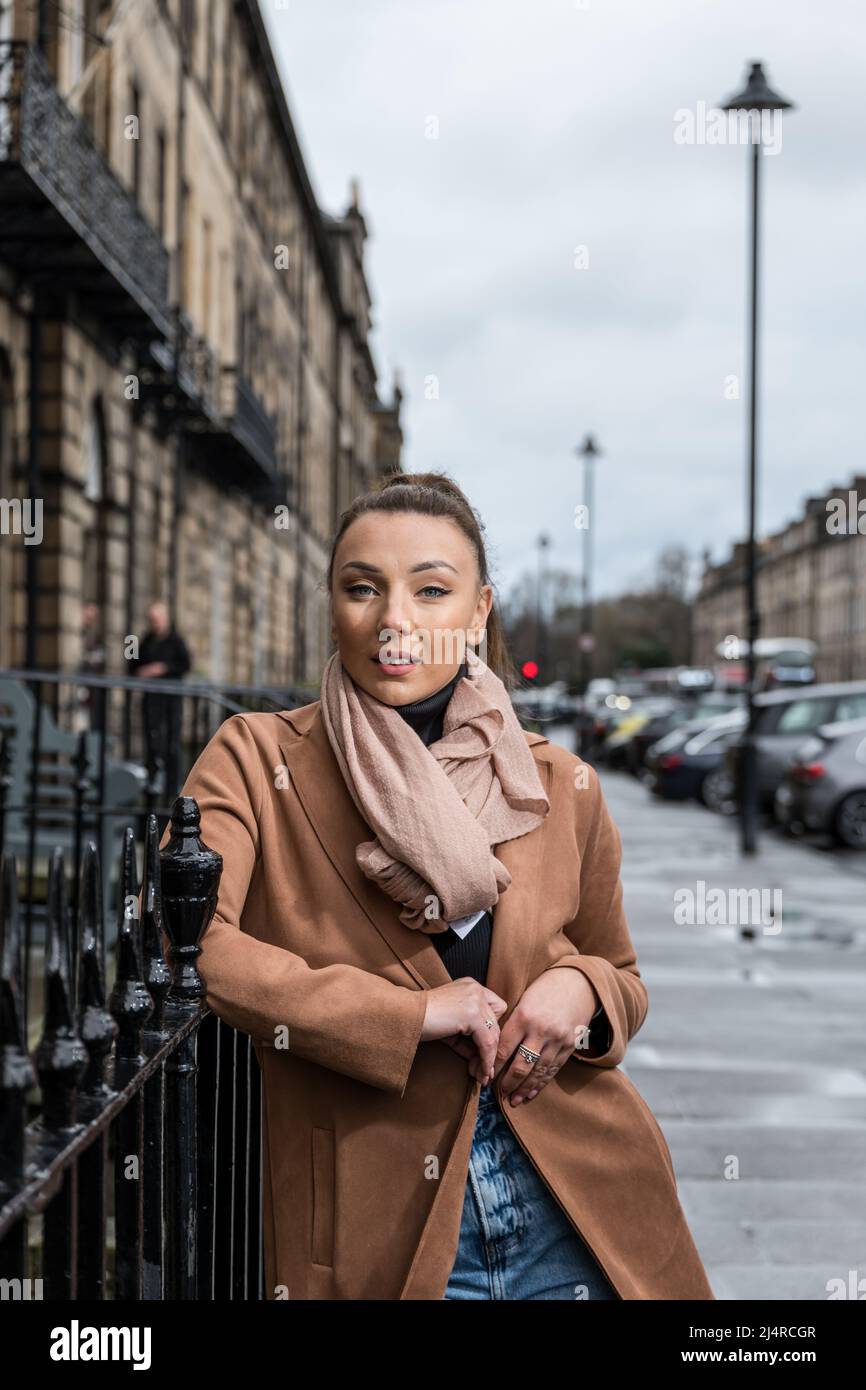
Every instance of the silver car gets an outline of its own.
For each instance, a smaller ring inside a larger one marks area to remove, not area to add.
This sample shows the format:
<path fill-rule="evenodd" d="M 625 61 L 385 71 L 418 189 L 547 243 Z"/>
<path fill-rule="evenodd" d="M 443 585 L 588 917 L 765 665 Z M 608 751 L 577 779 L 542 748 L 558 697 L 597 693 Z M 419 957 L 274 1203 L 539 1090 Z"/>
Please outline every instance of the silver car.
<path fill-rule="evenodd" d="M 768 811 L 774 806 L 774 795 L 791 759 L 802 742 L 823 725 L 866 718 L 866 681 L 846 682 L 781 689 L 756 696 L 757 715 L 755 735 L 757 758 L 759 797 Z M 726 762 L 738 795 L 739 787 L 741 741 L 737 740 L 727 749 Z"/>
<path fill-rule="evenodd" d="M 822 725 L 807 739 L 800 744 L 776 791 L 774 805 L 775 818 L 784 826 L 794 832 L 819 831 L 830 833 L 838 842 L 853 848 L 866 849 L 866 717 Z"/>

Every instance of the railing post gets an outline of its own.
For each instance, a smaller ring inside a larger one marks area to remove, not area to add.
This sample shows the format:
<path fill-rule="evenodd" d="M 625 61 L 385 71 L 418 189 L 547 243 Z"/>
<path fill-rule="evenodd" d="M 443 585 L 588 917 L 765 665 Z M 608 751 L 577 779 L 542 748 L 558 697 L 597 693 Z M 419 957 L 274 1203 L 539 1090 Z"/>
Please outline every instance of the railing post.
<path fill-rule="evenodd" d="M 161 1300 L 164 1295 L 164 1161 L 165 1067 L 160 1067 L 148 1080 L 144 1088 L 144 1204 L 142 1297 L 147 1300 Z M 155 1005 L 145 1032 L 147 1046 L 156 1051 L 169 1036 L 164 1019 L 165 1004 L 172 984 L 172 972 L 163 952 L 163 940 L 158 823 L 155 814 L 148 816 L 145 844 L 141 919 L 144 980 Z"/>
<path fill-rule="evenodd" d="M 0 730 L 0 856 L 3 852 L 5 843 L 6 806 L 8 798 L 8 793 L 12 783 L 12 778 L 9 770 L 11 762 L 11 752 L 9 744 L 9 738 L 5 730 Z"/>
<path fill-rule="evenodd" d="M 86 740 L 86 734 L 82 731 L 78 737 L 74 762 L 76 774 L 74 783 L 73 864 L 76 868 L 81 863 L 84 808 L 86 795 L 90 785 Z M 79 947 L 80 905 L 81 877 L 76 874 L 73 878 L 73 891 L 72 914 L 73 920 L 72 961 L 77 960 Z"/>
<path fill-rule="evenodd" d="M 57 847 L 52 854 L 49 877 L 48 945 L 45 966 L 44 1032 L 36 1054 L 36 1068 L 42 1088 L 42 1109 L 41 1126 L 46 1143 L 75 1128 L 77 1088 L 87 1066 L 88 1054 L 76 1028 L 70 978 L 69 931 L 63 852 Z M 44 1269 L 49 1298 L 73 1299 L 77 1297 L 77 1170 L 73 1164 L 63 1172 L 58 1193 L 50 1202 L 44 1217 Z"/>
<path fill-rule="evenodd" d="M 142 975 L 134 834 L 128 826 L 124 834 L 118 890 L 117 974 L 111 998 L 111 1011 L 119 1025 L 115 1065 L 115 1088 L 120 1090 L 134 1079 L 145 1060 L 141 1045 L 142 1029 L 154 1006 Z M 115 1129 L 115 1164 L 116 1300 L 137 1300 L 141 1299 L 141 1258 L 143 1239 L 143 1205 L 142 1194 L 143 1136 L 141 1092 L 137 1090 L 120 1112 Z"/>
<path fill-rule="evenodd" d="M 90 839 L 86 845 L 80 874 L 79 911 L 78 1009 L 79 1031 L 89 1056 L 88 1067 L 79 1089 L 80 1115 L 89 1119 L 115 1094 L 105 1079 L 106 1060 L 120 1029 L 107 1007 L 105 980 L 105 928 L 100 861 L 96 843 Z M 78 1297 L 85 1299 L 104 1299 L 106 1290 L 107 1195 L 105 1177 L 109 1162 L 109 1131 L 105 1128 L 84 1151 L 78 1164 L 79 1228 L 78 1259 Z"/>
<path fill-rule="evenodd" d="M 2 944 L 0 963 L 0 1054 L 3 1060 L 0 1070 L 0 1203 L 23 1183 L 27 1092 L 36 1084 L 36 1076 L 27 1050 L 21 992 L 21 940 L 17 896 L 17 868 L 14 856 L 0 856 L 0 940 Z M 27 1223 L 19 1220 L 0 1241 L 0 1278 L 27 1278 Z"/>
<path fill-rule="evenodd" d="M 168 1004 L 178 1014 L 199 1010 L 206 997 L 206 987 L 195 962 L 201 951 L 200 942 L 216 910 L 223 859 L 200 840 L 200 811 L 194 798 L 179 796 L 172 806 L 170 841 L 160 853 L 163 921 L 170 941 L 170 956 L 176 970 Z M 195 1300 L 198 1288 L 198 1217 L 199 1213 L 196 1060 L 197 1032 L 194 1028 L 174 1051 L 166 1065 L 167 1081 L 166 1109 L 167 1209 L 166 1298 Z"/>

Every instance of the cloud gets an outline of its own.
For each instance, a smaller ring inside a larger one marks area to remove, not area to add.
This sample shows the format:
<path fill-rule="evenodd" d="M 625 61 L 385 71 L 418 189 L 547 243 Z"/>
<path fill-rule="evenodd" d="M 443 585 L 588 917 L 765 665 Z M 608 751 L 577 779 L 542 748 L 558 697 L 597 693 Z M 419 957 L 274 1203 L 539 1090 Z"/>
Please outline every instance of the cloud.
<path fill-rule="evenodd" d="M 294 0 L 287 10 L 264 8 L 319 198 L 330 212 L 345 208 L 350 177 L 359 176 L 371 236 L 367 258 L 376 324 L 373 346 L 385 395 L 396 365 L 405 377 L 406 468 L 447 467 L 484 516 L 504 592 L 534 560 L 538 532 L 551 534 L 551 564 L 579 566 L 579 536 L 571 524 L 581 476 L 573 447 L 591 429 L 605 451 L 597 471 L 596 592 L 613 593 L 650 567 L 662 545 L 680 543 L 721 556 L 745 529 L 747 204 L 749 151 L 738 146 L 678 146 L 672 136 L 677 109 L 723 100 L 742 84 L 749 60 L 764 59 L 769 80 L 798 106 L 784 117 L 782 153 L 764 158 L 760 524 L 770 532 L 797 514 L 802 498 L 863 468 L 859 398 L 866 369 L 863 247 L 866 242 L 860 61 L 866 23 L 858 0 L 755 6 L 753 0 L 699 6 L 680 0 L 532 4 L 403 0 Z M 439 400 L 423 398 L 427 375 L 439 377 Z M 740 400 L 724 399 L 725 381 L 739 377 Z M 589 268 L 574 269 L 575 247 L 588 247 Z M 429 116 L 439 119 L 438 140 L 424 138 Z"/>

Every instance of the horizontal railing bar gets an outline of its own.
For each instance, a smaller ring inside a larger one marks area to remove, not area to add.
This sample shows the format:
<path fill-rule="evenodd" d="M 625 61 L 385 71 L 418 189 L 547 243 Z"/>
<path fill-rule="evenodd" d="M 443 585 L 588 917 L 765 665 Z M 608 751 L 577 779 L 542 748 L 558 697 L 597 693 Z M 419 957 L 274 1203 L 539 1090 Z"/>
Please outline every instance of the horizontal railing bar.
<path fill-rule="evenodd" d="M 198 1026 L 211 1011 L 203 1002 L 190 1011 L 188 1007 L 180 1011 L 170 998 L 166 1001 L 164 1019 L 169 1027 L 177 1025 L 156 1051 L 148 1055 L 128 1082 L 100 1105 L 96 1112 L 69 1132 L 55 1134 L 45 1129 L 38 1116 L 25 1129 L 25 1183 L 0 1209 L 0 1239 L 20 1218 L 43 1210 L 55 1193 L 64 1173 L 104 1131 L 148 1080 Z M 86 1094 L 78 1098 L 84 1110 L 93 1101 Z M 143 1048 L 151 1041 L 145 1024 L 142 1041 Z"/>
<path fill-rule="evenodd" d="M 208 682 L 194 682 L 164 678 L 150 680 L 143 678 L 105 675 L 101 676 L 89 673 L 32 670 L 25 668 L 0 668 L 0 679 L 14 679 L 30 682 L 36 681 L 51 684 L 71 684 L 94 688 L 139 690 L 159 694 L 179 694 L 209 698 L 215 700 L 227 700 L 229 694 L 256 695 L 283 701 L 287 696 L 308 695 L 314 687 L 267 687 L 248 685 L 219 685 Z"/>
<path fill-rule="evenodd" d="M 69 807 L 55 803 L 33 802 L 24 803 L 4 803 L 5 811 L 44 811 L 59 819 L 77 818 L 77 811 L 74 805 Z M 134 804 L 126 803 L 120 806 L 115 803 L 104 803 L 92 802 L 85 799 L 82 803 L 82 810 L 87 813 L 96 812 L 108 814 L 116 818 L 126 815 L 133 821 L 141 814 Z"/>

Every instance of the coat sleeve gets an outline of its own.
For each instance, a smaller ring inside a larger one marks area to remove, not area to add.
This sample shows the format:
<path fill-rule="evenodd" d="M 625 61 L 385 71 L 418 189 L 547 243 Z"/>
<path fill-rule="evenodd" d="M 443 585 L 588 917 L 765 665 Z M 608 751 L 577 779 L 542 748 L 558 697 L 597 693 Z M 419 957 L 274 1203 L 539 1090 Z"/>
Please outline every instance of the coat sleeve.
<path fill-rule="evenodd" d="M 206 986 L 208 1007 L 228 1023 L 270 1047 L 287 1036 L 287 1050 L 304 1059 L 401 1096 L 405 1091 L 423 1026 L 427 992 L 400 986 L 353 965 L 337 963 L 313 970 L 302 957 L 278 945 L 257 939 L 241 927 L 244 904 L 261 852 L 259 825 L 264 785 L 262 758 L 243 714 L 227 719 L 198 757 L 185 782 L 181 794 L 194 797 L 200 809 L 202 840 L 224 857 L 215 915 L 204 935 L 198 965 Z M 167 825 L 162 844 L 167 843 L 171 827 Z"/>
<path fill-rule="evenodd" d="M 640 976 L 624 910 L 621 877 L 621 836 L 609 812 L 596 770 L 584 763 L 588 776 L 587 785 L 574 788 L 576 822 L 580 857 L 580 897 L 577 915 L 563 930 L 576 949 L 574 954 L 566 954 L 548 968 L 571 967 L 582 971 L 593 987 L 605 1011 L 592 1023 L 588 1047 L 575 1049 L 573 1057 L 596 1067 L 615 1067 L 623 1060 L 628 1042 L 641 1027 L 648 1009 L 647 990 Z"/>

